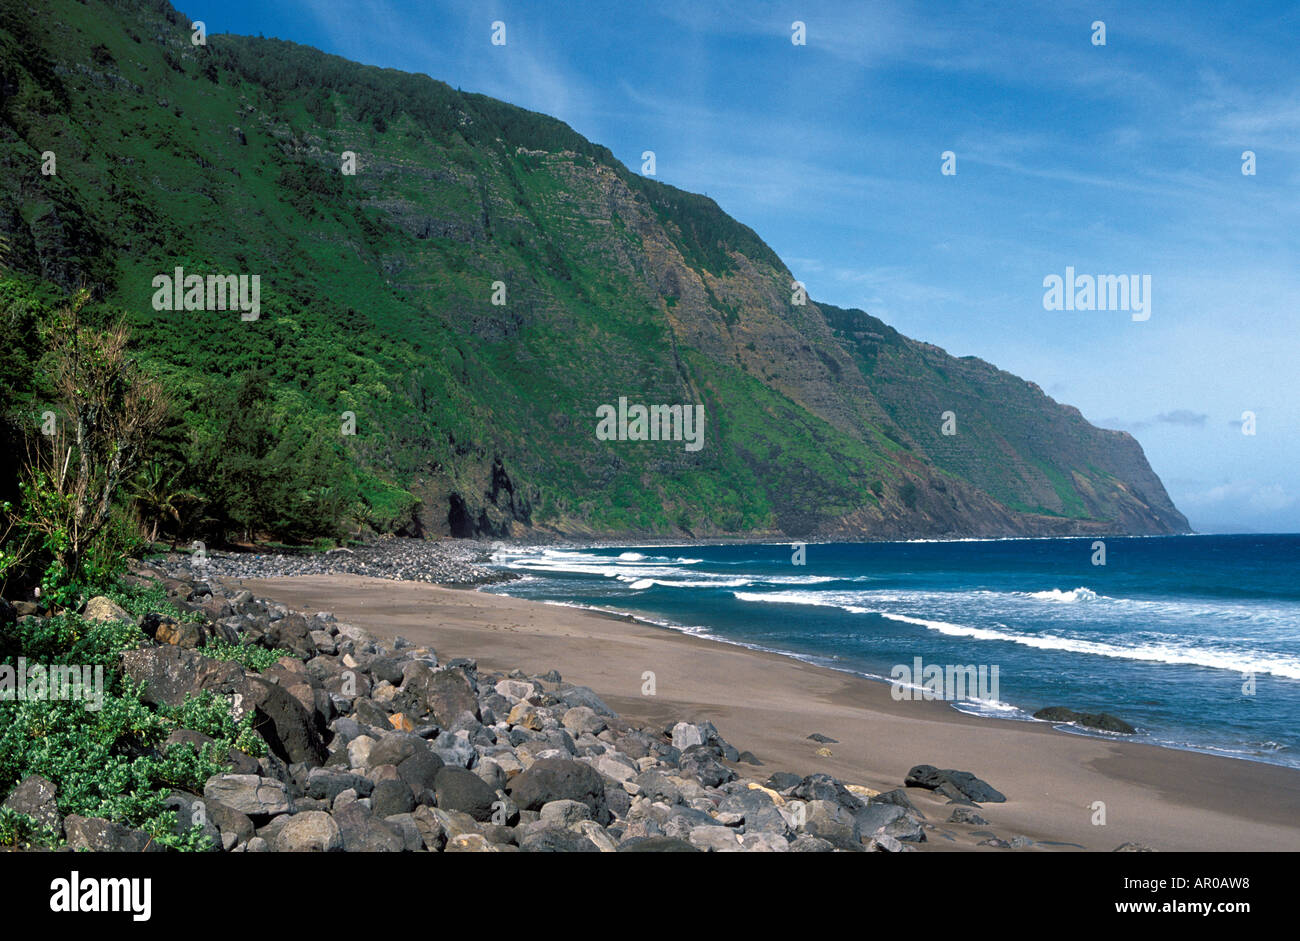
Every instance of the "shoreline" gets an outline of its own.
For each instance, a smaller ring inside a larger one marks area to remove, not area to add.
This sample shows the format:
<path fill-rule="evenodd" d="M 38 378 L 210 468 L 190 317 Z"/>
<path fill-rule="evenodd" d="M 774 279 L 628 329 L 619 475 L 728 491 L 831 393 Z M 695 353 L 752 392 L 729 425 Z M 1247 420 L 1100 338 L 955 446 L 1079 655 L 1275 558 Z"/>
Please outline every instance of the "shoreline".
<path fill-rule="evenodd" d="M 516 600 L 577 610 L 619 621 L 633 621 L 639 624 L 707 641 L 735 646 L 746 650 L 778 656 L 794 662 L 846 675 L 863 681 L 891 687 L 893 682 L 885 677 L 850 668 L 842 668 L 815 661 L 812 656 L 792 650 L 761 646 L 731 639 L 712 632 L 710 628 L 655 620 L 633 612 L 607 609 L 570 602 L 519 598 L 513 595 L 503 594 Z M 1180 745 L 1159 741 L 1151 741 L 1089 728 L 1058 720 L 1038 720 L 1019 706 L 1005 703 L 1018 712 L 1018 716 L 970 713 L 956 708 L 951 700 L 936 701 L 956 714 L 979 720 L 999 721 L 1046 727 L 1061 733 L 1110 742 L 1146 745 L 1158 748 L 1286 769 L 1300 773 L 1300 768 L 1243 754 L 1234 754 L 1215 750 L 1209 746 Z M 488 584 L 444 586 L 460 590 L 484 591 Z"/>
<path fill-rule="evenodd" d="M 558 668 L 567 680 L 588 685 L 629 721 L 710 720 L 736 747 L 753 751 L 765 765 L 745 772 L 760 779 L 775 770 L 827 774 L 880 791 L 899 787 L 908 769 L 920 763 L 971 771 L 1007 794 L 1007 803 L 980 806 L 986 827 L 944 823 L 952 810 L 926 790 L 908 789 L 908 794 L 936 828 L 922 850 L 977 849 L 981 837 L 1029 837 L 1035 850 L 1064 849 L 1112 850 L 1130 841 L 1161 850 L 1300 850 L 1300 771 L 1268 763 L 1056 730 L 1050 722 L 992 722 L 954 710 L 944 701 L 893 701 L 886 683 L 776 653 L 693 635 L 629 616 L 484 592 L 352 575 L 307 575 L 265 579 L 227 579 L 301 611 L 329 610 L 383 637 L 400 636 L 478 660 L 490 670 Z M 808 736 L 816 732 L 838 740 L 826 756 Z M 641 695 L 646 672 L 655 674 L 655 696 Z M 1105 805 L 1106 824 L 1097 825 L 1098 801 Z"/>

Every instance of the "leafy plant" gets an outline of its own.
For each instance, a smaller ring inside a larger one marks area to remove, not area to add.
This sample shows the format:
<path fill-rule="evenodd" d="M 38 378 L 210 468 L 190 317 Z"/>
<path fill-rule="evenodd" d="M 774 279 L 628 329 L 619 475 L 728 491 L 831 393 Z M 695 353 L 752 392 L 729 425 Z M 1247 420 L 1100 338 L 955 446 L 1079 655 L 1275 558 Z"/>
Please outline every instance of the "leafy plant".
<path fill-rule="evenodd" d="M 116 492 L 133 470 L 166 412 L 166 402 L 159 384 L 145 376 L 126 354 L 128 331 L 122 323 L 101 332 L 82 325 L 80 315 L 90 296 L 84 290 L 47 325 L 48 365 L 62 418 L 32 446 L 21 485 L 22 499 L 21 524 L 42 537 L 42 547 L 52 560 L 43 577 L 43 589 L 59 603 L 68 603 L 83 578 L 97 584 L 112 574 L 133 539 L 114 514 Z"/>

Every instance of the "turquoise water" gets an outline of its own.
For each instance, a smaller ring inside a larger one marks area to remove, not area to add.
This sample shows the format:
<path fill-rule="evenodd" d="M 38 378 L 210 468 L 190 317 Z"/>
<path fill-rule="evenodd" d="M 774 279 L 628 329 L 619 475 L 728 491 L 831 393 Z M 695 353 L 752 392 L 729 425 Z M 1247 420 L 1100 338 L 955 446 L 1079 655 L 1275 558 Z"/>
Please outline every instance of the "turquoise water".
<path fill-rule="evenodd" d="M 961 665 L 984 669 L 985 688 L 933 687 L 957 709 L 995 719 L 1026 721 L 1042 706 L 1061 705 L 1088 712 L 1109 711 L 1139 728 L 1136 740 L 1300 767 L 1300 534 L 1105 538 L 1105 565 L 1099 565 L 1093 539 L 990 540 L 852 544 L 809 544 L 800 565 L 790 544 L 764 545 L 502 549 L 494 561 L 523 577 L 488 590 L 526 598 L 630 612 L 680 630 L 795 656 L 807 661 L 892 682 L 899 694 L 921 695 L 922 678 L 901 672 L 900 667 Z"/>

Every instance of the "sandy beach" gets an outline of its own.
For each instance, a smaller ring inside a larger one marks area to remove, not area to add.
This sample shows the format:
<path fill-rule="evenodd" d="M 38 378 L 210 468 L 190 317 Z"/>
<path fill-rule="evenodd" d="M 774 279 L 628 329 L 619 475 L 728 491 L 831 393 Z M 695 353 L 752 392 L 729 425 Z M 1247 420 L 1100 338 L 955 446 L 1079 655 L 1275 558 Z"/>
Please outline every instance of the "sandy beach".
<path fill-rule="evenodd" d="M 773 771 L 822 772 L 880 791 L 900 787 L 909 768 L 920 763 L 973 772 L 1007 795 L 1007 803 L 981 806 L 988 827 L 945 823 L 952 809 L 923 790 L 911 789 L 908 794 L 935 827 L 922 851 L 971 850 L 1007 852 L 977 845 L 983 838 L 1024 836 L 1036 842 L 1030 851 L 1110 850 L 1131 841 L 1162 851 L 1300 851 L 1300 772 L 1275 766 L 1060 732 L 1045 724 L 980 719 L 960 714 L 941 702 L 894 702 L 887 684 L 626 619 L 469 590 L 346 575 L 241 580 L 226 581 L 305 612 L 328 611 L 384 637 L 401 636 L 436 649 L 441 657 L 474 657 L 484 669 L 538 673 L 557 668 L 566 680 L 588 686 L 628 720 L 649 724 L 708 718 L 737 749 L 753 751 L 764 767 L 736 766 L 742 775 L 762 780 Z M 813 732 L 838 740 L 821 756 Z M 654 673 L 655 695 L 642 695 L 646 672 Z M 1105 825 L 1094 825 L 1096 802 L 1104 803 Z"/>

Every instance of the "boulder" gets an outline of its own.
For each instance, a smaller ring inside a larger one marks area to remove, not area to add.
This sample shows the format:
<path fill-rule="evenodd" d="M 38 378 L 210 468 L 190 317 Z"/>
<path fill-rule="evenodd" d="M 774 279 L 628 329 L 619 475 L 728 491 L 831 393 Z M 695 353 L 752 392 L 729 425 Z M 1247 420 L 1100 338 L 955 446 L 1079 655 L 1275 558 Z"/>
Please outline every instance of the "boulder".
<path fill-rule="evenodd" d="M 469 674 L 462 668 L 449 666 L 436 671 L 421 662 L 415 669 L 408 669 L 402 689 L 415 693 L 425 712 L 432 714 L 437 723 L 444 727 L 451 726 L 462 712 L 469 712 L 478 717 L 479 711 L 478 700 Z"/>
<path fill-rule="evenodd" d="M 562 720 L 565 729 L 575 736 L 586 734 L 597 735 L 607 727 L 606 721 L 588 706 L 578 706 L 571 708 L 564 713 Z"/>
<path fill-rule="evenodd" d="M 590 708 L 595 712 L 608 718 L 617 718 L 617 714 L 604 703 L 590 688 L 583 686 L 570 686 L 558 692 L 558 699 L 569 707 L 585 706 Z"/>
<path fill-rule="evenodd" d="M 457 766 L 447 766 L 438 771 L 433 787 L 438 809 L 466 813 L 476 821 L 485 822 L 491 820 L 493 813 L 493 805 L 498 799 L 496 791 L 473 772 Z"/>
<path fill-rule="evenodd" d="M 254 835 L 255 827 L 249 816 L 218 801 L 205 800 L 205 810 L 209 819 L 218 827 L 222 848 L 228 850 L 251 839 Z"/>
<path fill-rule="evenodd" d="M 424 740 L 408 732 L 394 731 L 381 737 L 371 748 L 368 759 L 369 766 L 388 764 L 398 766 L 418 751 L 427 752 L 429 747 Z"/>
<path fill-rule="evenodd" d="M 869 801 L 866 806 L 855 814 L 863 838 L 887 836 L 907 842 L 926 842 L 926 835 L 918 820 L 909 815 L 905 809 L 897 804 L 886 802 Z"/>
<path fill-rule="evenodd" d="M 311 638 L 312 624 L 300 614 L 294 613 L 270 623 L 265 632 L 264 643 L 270 647 L 290 650 L 298 659 L 308 659 L 317 653 Z"/>
<path fill-rule="evenodd" d="M 551 801 L 568 799 L 585 803 L 591 812 L 592 819 L 605 826 L 611 820 L 607 805 L 604 782 L 599 773 L 587 764 L 566 758 L 551 757 L 537 759 L 529 768 L 512 779 L 508 790 L 512 798 L 522 810 L 538 810 Z"/>
<path fill-rule="evenodd" d="M 242 685 L 246 678 L 245 671 L 237 663 L 210 659 L 195 651 L 172 646 L 162 646 L 123 651 L 121 655 L 123 671 L 131 680 L 144 685 L 140 696 L 144 702 L 154 705 L 180 706 L 189 695 L 198 693 L 206 689 L 218 694 L 230 694 Z"/>
<path fill-rule="evenodd" d="M 693 724 L 685 722 L 678 722 L 671 728 L 671 737 L 673 746 L 682 751 L 693 746 L 704 744 L 704 737 L 699 727 Z"/>
<path fill-rule="evenodd" d="M 199 625 L 193 622 L 179 621 L 166 617 L 160 617 L 152 625 L 154 629 L 152 635 L 157 643 L 170 645 L 188 649 L 196 648 L 202 645 L 205 639 L 204 634 Z"/>
<path fill-rule="evenodd" d="M 902 788 L 895 789 L 877 794 L 872 800 L 881 803 L 892 803 L 904 808 L 911 815 L 921 819 L 925 819 L 925 814 L 915 807 Z"/>
<path fill-rule="evenodd" d="M 150 834 L 101 818 L 89 818 L 73 814 L 64 819 L 64 827 L 67 843 L 71 849 L 98 852 L 134 853 L 139 852 L 162 852 L 165 848 L 154 841 Z"/>
<path fill-rule="evenodd" d="M 962 807 L 957 807 L 952 812 L 947 822 L 959 824 L 966 824 L 976 826 L 988 826 L 989 822 L 970 808 Z"/>
<path fill-rule="evenodd" d="M 683 774 L 697 779 L 703 787 L 717 787 L 737 779 L 737 773 L 723 765 L 707 748 L 697 747 L 682 755 L 680 767 Z"/>
<path fill-rule="evenodd" d="M 293 802 L 282 781 L 260 775 L 227 773 L 214 775 L 204 785 L 204 797 L 210 801 L 218 801 L 231 809 L 244 814 L 255 820 L 292 812 Z"/>
<path fill-rule="evenodd" d="M 862 849 L 860 828 L 855 815 L 836 802 L 827 800 L 813 800 L 808 802 L 805 808 L 805 820 L 802 831 L 827 841 L 839 849 L 860 851 Z"/>
<path fill-rule="evenodd" d="M 566 799 L 549 802 L 541 807 L 541 822 L 557 826 L 568 827 L 581 821 L 590 819 L 591 810 L 584 802 Z"/>
<path fill-rule="evenodd" d="M 790 842 L 789 851 L 794 852 L 833 852 L 836 848 L 831 842 L 804 832 Z"/>
<path fill-rule="evenodd" d="M 307 811 L 293 815 L 276 835 L 273 845 L 277 852 L 335 852 L 344 850 L 344 841 L 341 830 L 330 814 L 320 811 Z"/>
<path fill-rule="evenodd" d="M 316 716 L 288 691 L 279 685 L 257 675 L 247 675 L 236 691 L 236 711 L 242 714 L 250 709 L 254 710 L 254 728 L 266 741 L 272 753 L 288 763 L 303 762 L 320 765 L 329 757 Z"/>
<path fill-rule="evenodd" d="M 599 848 L 586 835 L 576 831 L 560 827 L 546 826 L 531 830 L 519 841 L 520 852 L 600 852 Z"/>
<path fill-rule="evenodd" d="M 537 688 L 532 683 L 515 679 L 505 679 L 495 684 L 494 691 L 512 705 L 521 700 L 529 699 L 537 694 Z"/>
<path fill-rule="evenodd" d="M 840 781 L 829 775 L 819 773 L 807 776 L 790 790 L 790 796 L 805 801 L 822 800 L 835 802 L 853 813 L 864 807 L 864 802 L 845 787 Z"/>
<path fill-rule="evenodd" d="M 410 787 L 399 776 L 379 781 L 375 784 L 370 798 L 372 811 L 375 817 L 383 818 L 394 815 L 410 813 L 415 809 L 416 803 Z M 397 769 L 393 769 L 394 775 Z"/>
<path fill-rule="evenodd" d="M 332 804 L 339 794 L 348 789 L 354 790 L 358 796 L 369 796 L 373 789 L 373 782 L 364 776 L 347 771 L 322 768 L 314 768 L 308 773 L 306 792 L 308 797 L 327 801 Z"/>
<path fill-rule="evenodd" d="M 1120 734 L 1133 734 L 1137 731 L 1132 725 L 1108 713 L 1090 713 L 1078 712 L 1069 708 L 1056 706 L 1043 708 L 1032 714 L 1035 719 L 1053 722 L 1066 722 L 1093 729 Z"/>
<path fill-rule="evenodd" d="M 215 820 L 210 817 L 206 802 L 197 795 L 182 791 L 173 791 L 164 801 L 164 807 L 177 813 L 174 831 L 177 836 L 182 836 L 189 832 L 196 824 L 200 825 L 203 836 L 207 838 L 207 851 L 219 851 L 225 848 L 221 832 Z"/>
<path fill-rule="evenodd" d="M 41 775 L 32 774 L 25 777 L 11 791 L 3 803 L 4 808 L 26 815 L 61 835 L 63 831 L 63 821 L 57 805 L 57 788 L 55 784 Z"/>
<path fill-rule="evenodd" d="M 343 847 L 346 852 L 402 852 L 405 846 L 404 838 L 392 827 L 373 816 L 369 808 L 358 802 L 353 802 L 334 812 L 333 819 L 337 825 L 343 841 Z M 414 816 L 418 826 L 421 818 Z"/>
<path fill-rule="evenodd" d="M 904 782 L 906 787 L 917 787 L 933 790 L 941 790 L 944 785 L 948 785 L 968 800 L 978 803 L 992 802 L 997 803 L 1005 802 L 1006 797 L 991 786 L 971 773 L 949 769 L 939 769 L 931 765 L 917 765 L 908 772 Z"/>
<path fill-rule="evenodd" d="M 437 776 L 445 766 L 441 758 L 426 746 L 416 751 L 397 766 L 398 774 L 409 786 L 416 798 L 417 802 L 421 802 L 426 793 L 434 790 Z"/>
<path fill-rule="evenodd" d="M 88 600 L 81 615 L 84 620 L 93 622 L 118 621 L 129 623 L 136 623 L 136 618 L 115 602 L 105 596 L 94 596 Z"/>
<path fill-rule="evenodd" d="M 742 842 L 735 831 L 725 826 L 708 825 L 694 827 L 689 834 L 689 842 L 694 846 L 706 852 L 739 852 L 743 850 Z"/>
<path fill-rule="evenodd" d="M 682 800 L 682 794 L 680 788 L 666 775 L 657 771 L 647 771 L 633 777 L 630 782 L 637 788 L 637 793 L 644 795 L 649 801 L 661 801 L 670 805 L 679 804 Z"/>
<path fill-rule="evenodd" d="M 764 831 L 785 833 L 787 829 L 786 820 L 767 791 L 754 788 L 747 788 L 727 795 L 718 805 L 719 814 L 737 814 L 741 816 L 747 833 L 753 831 Z"/>

